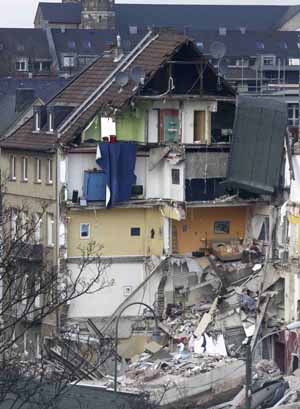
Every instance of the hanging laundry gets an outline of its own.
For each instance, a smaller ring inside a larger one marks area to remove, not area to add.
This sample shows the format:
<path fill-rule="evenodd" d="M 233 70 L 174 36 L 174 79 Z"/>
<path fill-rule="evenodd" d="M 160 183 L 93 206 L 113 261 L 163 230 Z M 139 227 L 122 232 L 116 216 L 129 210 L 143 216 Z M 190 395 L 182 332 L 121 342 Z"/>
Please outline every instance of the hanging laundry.
<path fill-rule="evenodd" d="M 97 150 L 96 162 L 106 174 L 106 207 L 112 208 L 117 203 L 128 201 L 130 199 L 132 187 L 136 182 L 136 176 L 134 172 L 136 160 L 136 144 L 123 142 L 112 143 L 102 142 Z"/>

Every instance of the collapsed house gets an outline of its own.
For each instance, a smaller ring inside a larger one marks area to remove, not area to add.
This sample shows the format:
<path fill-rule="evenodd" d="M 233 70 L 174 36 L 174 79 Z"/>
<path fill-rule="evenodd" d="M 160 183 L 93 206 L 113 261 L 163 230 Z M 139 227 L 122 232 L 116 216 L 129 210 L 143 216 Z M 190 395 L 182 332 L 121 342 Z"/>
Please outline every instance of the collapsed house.
<path fill-rule="evenodd" d="M 287 224 L 282 209 L 288 199 L 287 185 L 293 176 L 289 142 L 285 139 L 287 118 L 286 106 L 273 99 L 239 98 L 190 39 L 162 30 L 148 33 L 128 55 L 124 56 L 119 47 L 91 64 L 46 105 L 36 104 L 31 118 L 1 143 L 3 167 L 16 171 L 10 164 L 27 157 L 32 168 L 38 152 L 48 165 L 48 188 L 56 197 L 56 205 L 45 221 L 47 245 L 51 246 L 60 263 L 66 263 L 75 277 L 79 269 L 82 252 L 93 241 L 102 246 L 102 261 L 109 264 L 106 270 L 107 284 L 98 292 L 83 295 L 68 305 L 66 326 L 76 324 L 82 332 L 86 331 L 89 320 L 93 323 L 93 331 L 114 335 L 115 318 L 129 304 L 142 302 L 152 307 L 161 321 L 160 330 L 165 337 L 164 346 L 168 355 L 187 352 L 188 366 L 179 360 L 179 368 L 174 364 L 173 355 L 156 367 L 155 383 L 164 384 L 163 377 L 187 375 L 188 383 L 197 382 L 205 371 L 212 382 L 222 368 L 225 377 L 235 369 L 240 385 L 243 381 L 243 363 L 238 362 L 239 352 L 244 339 L 251 338 L 253 343 L 269 328 L 278 328 L 289 320 L 290 297 L 297 297 L 290 289 L 289 269 L 285 269 Z M 127 309 L 120 319 L 118 354 L 133 365 L 134 357 L 144 352 L 153 328 L 140 305 L 135 304 Z M 277 362 L 283 355 L 276 356 L 276 345 L 281 343 L 279 338 L 265 340 L 257 354 L 274 359 L 273 343 Z M 97 272 L 97 265 L 89 265 L 86 280 Z M 9 188 L 14 196 L 18 183 L 18 175 L 14 175 L 14 186 Z M 179 400 L 176 393 L 166 399 L 166 403 Z M 131 386 L 127 375 L 120 384 Z M 230 381 L 225 390 L 230 391 L 234 385 Z M 207 405 L 211 397 L 203 400 Z"/>

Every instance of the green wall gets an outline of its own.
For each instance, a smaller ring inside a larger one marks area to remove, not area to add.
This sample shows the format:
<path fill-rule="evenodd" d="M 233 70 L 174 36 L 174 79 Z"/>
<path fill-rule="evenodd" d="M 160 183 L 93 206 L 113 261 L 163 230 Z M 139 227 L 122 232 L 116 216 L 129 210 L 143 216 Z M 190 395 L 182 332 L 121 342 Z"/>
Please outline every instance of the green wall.
<path fill-rule="evenodd" d="M 145 103 L 140 103 L 133 108 L 129 108 L 123 113 L 118 115 L 116 123 L 117 135 L 118 140 L 127 141 L 145 142 L 145 136 L 146 132 L 145 127 L 146 122 L 145 117 L 146 111 L 150 104 L 143 102 Z"/>

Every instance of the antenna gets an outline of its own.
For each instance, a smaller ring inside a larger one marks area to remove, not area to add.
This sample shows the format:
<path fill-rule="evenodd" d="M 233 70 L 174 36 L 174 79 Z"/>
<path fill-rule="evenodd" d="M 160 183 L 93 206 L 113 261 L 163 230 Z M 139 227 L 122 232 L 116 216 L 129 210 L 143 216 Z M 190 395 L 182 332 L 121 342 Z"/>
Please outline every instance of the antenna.
<path fill-rule="evenodd" d="M 226 47 L 224 43 L 219 41 L 215 41 L 210 45 L 209 52 L 211 56 L 215 59 L 219 59 L 218 60 L 224 57 L 226 53 Z"/>
<path fill-rule="evenodd" d="M 128 84 L 129 80 L 128 74 L 124 72 L 119 72 L 116 76 L 115 78 L 116 84 L 120 86 L 122 88 L 126 86 Z"/>
<path fill-rule="evenodd" d="M 131 79 L 137 84 L 143 84 L 144 82 L 145 76 L 146 76 L 145 72 L 143 68 L 139 66 L 137 66 L 133 68 L 130 73 Z"/>

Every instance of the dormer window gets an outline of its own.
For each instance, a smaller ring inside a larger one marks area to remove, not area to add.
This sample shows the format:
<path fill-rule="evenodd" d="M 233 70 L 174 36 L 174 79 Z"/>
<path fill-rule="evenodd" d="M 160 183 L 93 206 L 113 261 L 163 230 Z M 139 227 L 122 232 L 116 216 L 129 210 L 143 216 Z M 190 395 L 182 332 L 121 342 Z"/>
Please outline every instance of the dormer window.
<path fill-rule="evenodd" d="M 41 123 L 40 125 L 41 119 L 40 112 L 39 110 L 35 110 L 34 115 L 34 130 L 38 132 L 39 130 L 40 132 L 40 127 Z"/>
<path fill-rule="evenodd" d="M 27 72 L 28 70 L 28 59 L 23 57 L 21 58 L 17 58 L 16 63 L 16 71 L 19 72 Z"/>
<path fill-rule="evenodd" d="M 54 132 L 54 111 L 52 110 L 51 109 L 48 113 L 48 118 L 49 132 Z"/>

